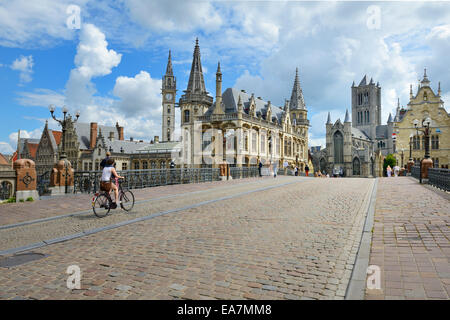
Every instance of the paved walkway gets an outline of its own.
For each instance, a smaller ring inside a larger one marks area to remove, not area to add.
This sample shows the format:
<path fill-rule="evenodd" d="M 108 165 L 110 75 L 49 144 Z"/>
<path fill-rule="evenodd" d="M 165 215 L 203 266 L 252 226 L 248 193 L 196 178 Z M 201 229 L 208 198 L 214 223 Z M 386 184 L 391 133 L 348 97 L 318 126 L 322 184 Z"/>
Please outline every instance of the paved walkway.
<path fill-rule="evenodd" d="M 180 207 L 203 201 L 201 206 L 188 208 L 143 221 L 40 248 L 34 251 L 49 255 L 42 259 L 0 271 L 0 299 L 13 299 L 185 299 L 344 299 L 357 251 L 366 214 L 365 208 L 374 183 L 372 179 L 321 179 L 294 177 L 280 177 L 276 179 L 259 180 L 256 184 L 237 185 L 229 190 L 213 189 L 209 192 L 178 197 L 162 203 L 157 201 L 137 206 L 135 215 L 147 214 L 168 207 Z M 67 269 L 71 264 L 81 267 L 81 290 L 71 290 L 66 287 Z M 27 229 L 30 233 L 53 229 L 43 225 L 50 223 L 58 224 L 60 220 L 27 226 L 33 228 L 41 224 L 43 228 Z M 14 247 L 26 233 L 9 239 L 4 232 L 0 237 Z M 101 220 L 113 222 L 120 218 L 120 212 Z M 72 221 L 69 229 L 84 227 L 81 220 L 77 225 Z"/>
<path fill-rule="evenodd" d="M 91 206 L 92 194 L 78 194 L 67 196 L 59 196 L 48 199 L 30 202 L 7 204 L 0 204 L 0 226 L 14 224 L 27 221 L 46 218 L 59 215 L 91 210 Z M 257 178 L 239 179 L 227 181 L 218 181 L 195 184 L 182 184 L 141 189 L 133 189 L 136 201 L 161 197 L 168 195 L 181 194 L 191 192 L 206 190 L 217 187 L 230 186 L 255 182 L 261 180 L 268 179 L 267 176 L 262 178 Z"/>
<path fill-rule="evenodd" d="M 418 184 L 416 179 L 408 177 L 400 177 L 398 178 L 381 178 L 378 184 L 376 208 L 370 261 L 370 265 L 378 265 L 381 270 L 381 290 L 366 289 L 366 299 L 450 299 L 450 202 L 447 195 L 443 196 L 429 188 Z"/>

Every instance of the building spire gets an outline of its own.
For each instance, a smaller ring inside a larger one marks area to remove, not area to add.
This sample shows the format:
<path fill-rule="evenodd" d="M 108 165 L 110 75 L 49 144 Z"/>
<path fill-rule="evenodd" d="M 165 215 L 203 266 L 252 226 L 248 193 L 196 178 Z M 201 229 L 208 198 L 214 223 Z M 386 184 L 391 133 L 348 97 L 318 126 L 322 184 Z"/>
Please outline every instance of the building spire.
<path fill-rule="evenodd" d="M 196 38 L 196 43 L 193 55 L 193 60 L 189 79 L 188 86 L 186 92 L 198 94 L 207 94 L 205 86 L 204 78 L 202 70 L 200 55 L 200 50 L 198 42 L 198 38 Z"/>
<path fill-rule="evenodd" d="M 168 75 L 172 76 L 173 74 L 172 62 L 171 55 L 171 50 L 169 50 L 169 53 L 167 66 L 166 71 L 166 75 Z"/>
<path fill-rule="evenodd" d="M 350 120 L 348 109 L 346 109 L 346 113 L 344 123 L 348 122 L 352 122 Z"/>
<path fill-rule="evenodd" d="M 327 124 L 331 124 L 331 116 L 329 111 L 328 114 L 326 125 Z"/>
<path fill-rule="evenodd" d="M 306 109 L 306 108 L 302 91 L 300 84 L 298 73 L 298 68 L 296 68 L 296 74 L 294 82 L 294 84 L 291 96 L 289 108 L 290 110 L 295 109 Z"/>
<path fill-rule="evenodd" d="M 423 79 L 420 83 L 423 85 L 421 86 L 429 86 L 430 82 L 430 81 L 427 76 L 426 72 L 426 68 L 424 68 L 424 74 Z"/>
<path fill-rule="evenodd" d="M 216 100 L 214 110 L 213 109 L 213 114 L 224 114 L 224 112 L 222 108 L 222 74 L 220 68 L 220 62 L 218 62 L 218 66 L 216 74 Z"/>
<path fill-rule="evenodd" d="M 439 80 L 438 87 L 438 96 L 441 96 L 441 89 L 440 82 Z"/>
<path fill-rule="evenodd" d="M 414 98 L 413 97 L 413 93 L 412 84 L 410 84 L 410 99 Z"/>

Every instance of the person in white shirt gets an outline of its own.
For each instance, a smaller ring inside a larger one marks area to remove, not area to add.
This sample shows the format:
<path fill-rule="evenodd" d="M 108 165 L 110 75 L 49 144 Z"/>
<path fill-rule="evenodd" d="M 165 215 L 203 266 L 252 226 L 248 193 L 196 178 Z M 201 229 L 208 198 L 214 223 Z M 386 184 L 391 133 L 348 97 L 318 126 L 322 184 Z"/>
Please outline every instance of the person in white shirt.
<path fill-rule="evenodd" d="M 110 158 L 106 161 L 106 167 L 103 168 L 100 186 L 101 191 L 110 192 L 112 188 L 113 191 L 114 189 L 115 201 L 112 205 L 112 209 L 118 208 L 117 207 L 117 202 L 121 200 L 118 199 L 118 190 L 117 186 L 113 183 L 111 181 L 111 177 L 113 174 L 115 178 L 124 179 L 124 177 L 118 175 L 114 167 L 114 163 L 115 163 L 114 159 Z"/>

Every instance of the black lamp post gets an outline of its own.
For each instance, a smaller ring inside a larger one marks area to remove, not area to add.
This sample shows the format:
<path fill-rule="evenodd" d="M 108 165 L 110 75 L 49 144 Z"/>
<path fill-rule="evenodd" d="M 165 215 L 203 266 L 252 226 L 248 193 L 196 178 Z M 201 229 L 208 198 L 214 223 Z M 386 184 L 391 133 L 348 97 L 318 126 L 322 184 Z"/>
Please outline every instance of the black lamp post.
<path fill-rule="evenodd" d="M 55 106 L 50 104 L 49 108 L 52 118 L 60 124 L 62 128 L 62 149 L 60 155 L 60 160 L 64 160 L 65 170 L 65 193 L 68 193 L 67 178 L 68 172 L 68 168 L 67 157 L 65 148 L 66 130 L 67 122 L 68 110 L 66 106 L 65 105 L 62 109 L 63 115 L 63 119 L 61 120 L 57 119 L 54 114 L 55 110 Z M 80 115 L 80 111 L 76 111 L 76 119 L 71 122 L 76 123 Z"/>
<path fill-rule="evenodd" d="M 417 137 L 418 135 L 419 130 L 420 131 L 424 133 L 425 141 L 425 156 L 423 160 L 421 161 L 420 182 L 422 182 L 422 179 L 425 172 L 425 177 L 423 178 L 427 178 L 427 174 L 429 165 L 430 160 L 429 145 L 429 140 L 430 128 L 431 120 L 428 116 L 426 119 L 422 120 L 421 127 L 419 127 L 419 120 L 415 119 L 413 122 L 415 129 L 416 127 Z M 422 172 L 422 167 L 423 169 L 424 172 Z M 425 167 L 422 165 L 425 164 Z"/>

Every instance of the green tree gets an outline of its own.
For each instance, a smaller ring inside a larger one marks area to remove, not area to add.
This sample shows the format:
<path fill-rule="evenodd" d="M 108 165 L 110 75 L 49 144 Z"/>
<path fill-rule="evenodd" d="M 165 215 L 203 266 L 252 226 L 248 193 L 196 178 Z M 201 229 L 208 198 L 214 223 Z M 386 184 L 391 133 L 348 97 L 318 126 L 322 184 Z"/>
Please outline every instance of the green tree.
<path fill-rule="evenodd" d="M 396 158 L 391 154 L 389 154 L 385 157 L 383 165 L 383 172 L 386 173 L 386 169 L 388 165 L 392 168 L 396 165 Z"/>

